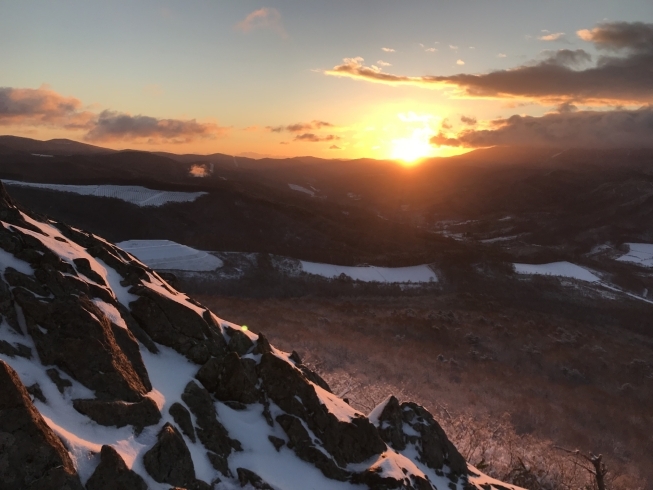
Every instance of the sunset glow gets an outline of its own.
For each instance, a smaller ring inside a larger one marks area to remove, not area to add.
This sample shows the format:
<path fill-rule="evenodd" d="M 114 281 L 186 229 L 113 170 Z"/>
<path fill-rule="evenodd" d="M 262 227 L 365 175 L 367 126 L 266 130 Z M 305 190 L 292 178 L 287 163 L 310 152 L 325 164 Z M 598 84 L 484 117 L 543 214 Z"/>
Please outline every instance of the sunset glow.
<path fill-rule="evenodd" d="M 396 2 L 387 2 L 379 12 L 379 24 L 367 22 L 378 4 L 370 1 L 346 2 L 334 9 L 313 1 L 300 10 L 282 2 L 263 4 L 213 2 L 192 6 L 173 0 L 162 6 L 139 2 L 105 12 L 100 2 L 90 2 L 83 8 L 61 8 L 49 3 L 42 4 L 37 17 L 26 2 L 8 2 L 0 19 L 0 30 L 13 46 L 0 54 L 0 63 L 5 69 L 0 82 L 0 125 L 6 134 L 43 139 L 66 138 L 115 149 L 280 158 L 308 155 L 327 159 L 392 158 L 409 164 L 423 158 L 463 153 L 471 149 L 499 145 L 521 144 L 567 146 L 581 140 L 583 146 L 649 145 L 647 114 L 636 111 L 653 103 L 649 72 L 639 68 L 649 50 L 645 26 L 637 26 L 651 17 L 650 0 L 592 1 L 590 10 L 578 9 L 560 16 L 558 10 L 568 10 L 562 0 L 508 12 L 479 1 L 472 10 L 454 2 L 443 11 L 437 2 L 422 2 L 411 10 Z M 573 126 L 579 130 L 568 142 L 557 128 Z M 631 119 L 637 120 L 636 131 L 620 126 Z M 616 127 L 606 140 L 603 127 Z M 611 109 L 620 106 L 631 112 L 618 114 Z M 118 34 L 127 28 L 131 34 L 128 39 Z M 102 17 L 102 28 L 93 28 Z"/>

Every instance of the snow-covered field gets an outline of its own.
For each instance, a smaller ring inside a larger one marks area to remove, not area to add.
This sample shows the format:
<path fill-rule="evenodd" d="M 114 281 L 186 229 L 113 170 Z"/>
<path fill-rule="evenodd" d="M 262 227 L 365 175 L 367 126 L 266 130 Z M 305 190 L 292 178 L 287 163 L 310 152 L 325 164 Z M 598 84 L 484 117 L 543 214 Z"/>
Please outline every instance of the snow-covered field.
<path fill-rule="evenodd" d="M 639 243 L 627 243 L 629 249 L 628 253 L 616 259 L 619 261 L 635 263 L 645 267 L 653 267 L 653 244 Z"/>
<path fill-rule="evenodd" d="M 149 206 L 157 207 L 172 202 L 190 202 L 194 201 L 201 196 L 208 193 L 204 192 L 182 192 L 155 190 L 139 186 L 101 185 L 75 185 L 53 184 L 36 183 L 7 180 L 3 180 L 4 185 L 15 186 L 30 187 L 65 192 L 69 192 L 89 196 L 116 198 L 142 207 Z"/>
<path fill-rule="evenodd" d="M 222 267 L 223 263 L 220 259 L 206 252 L 194 249 L 190 247 L 168 240 L 130 240 L 116 244 L 122 249 L 132 254 L 145 264 L 154 269 L 191 271 L 212 271 Z"/>
<path fill-rule="evenodd" d="M 566 277 L 588 282 L 599 282 L 600 278 L 588 270 L 584 268 L 569 262 L 564 261 L 544 264 L 523 264 L 517 263 L 513 264 L 516 273 L 521 274 L 552 275 L 562 277 Z"/>
<path fill-rule="evenodd" d="M 406 283 L 411 282 L 415 283 L 426 282 L 437 282 L 437 275 L 426 265 L 421 265 L 408 267 L 388 268 L 371 266 L 359 267 L 354 267 L 301 261 L 301 265 L 304 272 L 330 278 L 334 278 L 344 274 L 354 280 L 359 280 L 365 282 Z"/>

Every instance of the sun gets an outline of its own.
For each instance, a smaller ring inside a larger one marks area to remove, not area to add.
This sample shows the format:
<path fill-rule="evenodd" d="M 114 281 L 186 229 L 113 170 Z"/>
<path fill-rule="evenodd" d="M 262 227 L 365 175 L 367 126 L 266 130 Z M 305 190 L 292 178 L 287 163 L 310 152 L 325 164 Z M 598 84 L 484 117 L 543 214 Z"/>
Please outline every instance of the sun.
<path fill-rule="evenodd" d="M 407 164 L 412 164 L 422 158 L 431 157 L 434 151 L 433 146 L 429 143 L 428 138 L 420 131 L 415 131 L 409 138 L 401 138 L 392 140 L 391 158 L 403 161 Z"/>

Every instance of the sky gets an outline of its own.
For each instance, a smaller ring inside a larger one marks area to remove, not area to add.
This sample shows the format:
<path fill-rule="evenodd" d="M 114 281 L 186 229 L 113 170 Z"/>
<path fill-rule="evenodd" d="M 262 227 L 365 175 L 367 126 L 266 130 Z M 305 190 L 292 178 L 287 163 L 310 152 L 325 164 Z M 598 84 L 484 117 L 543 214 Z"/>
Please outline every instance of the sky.
<path fill-rule="evenodd" d="M 408 161 L 427 156 L 446 156 L 493 145 L 613 147 L 653 145 L 653 6 L 652 0 L 338 0 L 188 1 L 0 0 L 0 133 L 41 139 L 68 138 L 110 148 L 281 157 L 307 155 L 329 158 L 396 158 Z"/>

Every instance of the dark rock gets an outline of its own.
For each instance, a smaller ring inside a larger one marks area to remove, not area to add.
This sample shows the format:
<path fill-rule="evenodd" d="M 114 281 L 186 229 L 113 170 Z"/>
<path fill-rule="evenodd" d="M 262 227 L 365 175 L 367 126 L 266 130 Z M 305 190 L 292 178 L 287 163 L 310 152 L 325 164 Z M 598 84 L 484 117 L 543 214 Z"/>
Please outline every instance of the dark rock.
<path fill-rule="evenodd" d="M 191 381 L 186 387 L 182 395 L 182 399 L 196 418 L 197 426 L 196 435 L 209 452 L 208 456 L 213 466 L 226 476 L 231 476 L 227 463 L 227 459 L 233 449 L 240 451 L 241 447 L 239 441 L 229 438 L 228 433 L 222 424 L 218 421 L 214 401 L 208 391 Z"/>
<path fill-rule="evenodd" d="M 312 464 L 322 471 L 323 474 L 329 478 L 341 481 L 346 481 L 352 476 L 349 472 L 338 466 L 336 462 L 313 444 L 313 440 L 299 418 L 286 414 L 278 415 L 276 419 L 289 437 L 288 447 L 294 450 L 299 458 Z"/>
<path fill-rule="evenodd" d="M 256 402 L 259 398 L 259 394 L 256 388 L 258 378 L 253 360 L 241 359 L 237 353 L 231 352 L 221 358 L 211 358 L 197 373 L 196 378 L 211 392 L 221 401 L 227 401 L 231 400 L 247 404 Z"/>
<path fill-rule="evenodd" d="M 352 418 L 349 422 L 340 420 L 323 405 L 316 393 L 316 389 L 298 369 L 273 354 L 262 354 L 258 368 L 263 388 L 269 397 L 283 410 L 302 419 L 321 441 L 328 453 L 332 455 L 339 466 L 344 467 L 350 463 L 360 463 L 386 450 L 386 445 L 380 437 L 375 427 L 363 416 Z"/>
<path fill-rule="evenodd" d="M 169 284 L 172 288 L 177 289 L 179 288 L 179 283 L 178 279 L 176 275 L 170 272 L 158 272 L 158 274 L 165 282 Z"/>
<path fill-rule="evenodd" d="M 37 399 L 43 403 L 46 403 L 47 401 L 38 383 L 34 383 L 33 385 L 26 387 L 27 392 L 31 395 L 36 399 Z"/>
<path fill-rule="evenodd" d="M 146 470 L 154 480 L 160 483 L 166 483 L 182 487 L 187 487 L 196 481 L 195 475 L 195 471 L 191 455 L 182 437 L 176 429 L 170 424 L 165 424 L 157 436 L 157 442 L 151 449 L 147 451 L 143 457 L 143 462 Z"/>
<path fill-rule="evenodd" d="M 101 310 L 86 297 L 71 296 L 47 301 L 38 300 L 26 290 L 17 287 L 13 292 L 17 302 L 23 309 L 29 332 L 33 339 L 41 361 L 43 365 L 53 364 L 70 376 L 89 388 L 95 390 L 97 396 L 109 399 L 120 399 L 131 402 L 139 401 L 147 391 L 131 364 L 116 342 L 109 321 Z"/>
<path fill-rule="evenodd" d="M 120 303 L 118 303 L 117 308 L 130 331 L 138 341 L 142 343 L 150 352 L 157 354 L 159 350 L 156 345 L 145 331 L 140 326 L 136 320 L 132 316 L 130 311 Z"/>
<path fill-rule="evenodd" d="M 162 417 L 155 402 L 150 397 L 144 397 L 141 401 L 132 403 L 120 401 L 104 401 L 92 399 L 77 399 L 73 400 L 73 407 L 79 412 L 89 417 L 100 425 L 122 427 L 126 425 L 133 425 L 139 432 L 144 427 L 157 424 Z"/>
<path fill-rule="evenodd" d="M 14 370 L 6 362 L 0 361 L 0 433 L 0 483 L 3 490 L 41 489 L 83 490 L 70 456 L 60 440 L 45 422 L 33 404 L 27 391 Z M 0 195 L 3 190 L 0 185 Z"/>
<path fill-rule="evenodd" d="M 186 436 L 194 443 L 196 442 L 196 437 L 190 414 L 186 408 L 181 404 L 176 402 L 169 408 L 169 412 L 172 416 L 175 422 L 181 429 Z"/>
<path fill-rule="evenodd" d="M 22 287 L 40 296 L 46 297 L 50 295 L 50 291 L 32 276 L 27 275 L 18 271 L 11 267 L 6 267 L 4 275 L 6 280 L 11 286 L 18 287 Z"/>
<path fill-rule="evenodd" d="M 267 338 L 260 332 L 257 340 L 255 349 L 253 351 L 254 354 L 258 354 L 269 353 L 273 350 Z"/>
<path fill-rule="evenodd" d="M 300 356 L 294 349 L 289 357 L 289 358 L 297 364 L 302 364 L 302 361 Z"/>
<path fill-rule="evenodd" d="M 111 326 L 116 342 L 131 364 L 136 373 L 148 392 L 152 390 L 151 382 L 140 352 L 138 342 L 132 333 L 128 330 L 111 323 Z"/>
<path fill-rule="evenodd" d="M 173 348 L 195 363 L 202 364 L 206 363 L 210 356 L 221 356 L 224 352 L 224 338 L 219 330 L 210 326 L 197 312 L 149 288 L 142 286 L 135 286 L 129 290 L 134 294 L 140 295 L 139 299 L 129 304 L 133 316 L 142 328 L 154 341 Z"/>
<path fill-rule="evenodd" d="M 229 342 L 227 348 L 230 352 L 235 352 L 238 356 L 242 356 L 248 353 L 250 349 L 252 349 L 254 345 L 253 341 L 241 330 L 237 330 L 232 328 L 229 333 L 230 333 L 231 337 Z"/>
<path fill-rule="evenodd" d="M 237 468 L 237 473 L 239 482 L 242 488 L 243 487 L 248 484 L 255 489 L 262 490 L 276 490 L 268 484 L 258 475 L 252 471 L 244 468 Z"/>
<path fill-rule="evenodd" d="M 420 444 L 421 448 L 418 447 L 418 453 L 422 462 L 434 469 L 441 469 L 445 463 L 454 475 L 466 475 L 467 471 L 467 465 L 465 460 L 456 448 L 449 440 L 444 431 L 429 412 L 421 406 L 411 402 L 401 403 L 402 415 L 403 421 L 409 425 L 420 434 Z"/>
<path fill-rule="evenodd" d="M 212 466 L 215 469 L 225 476 L 232 477 L 232 474 L 230 470 L 228 465 L 228 461 L 226 456 L 215 453 L 208 451 L 207 455 Z"/>
<path fill-rule="evenodd" d="M 403 430 L 403 420 L 401 407 L 396 397 L 391 396 L 383 409 L 378 422 L 378 431 L 382 439 L 389 445 L 397 451 L 403 451 L 406 447 L 406 442 Z"/>
<path fill-rule="evenodd" d="M 88 259 L 84 258 L 76 258 L 72 260 L 75 265 L 78 272 L 82 274 L 87 278 L 101 286 L 107 286 L 105 281 L 97 272 L 93 270 L 90 263 Z"/>
<path fill-rule="evenodd" d="M 17 357 L 23 357 L 29 359 L 32 357 L 32 353 L 31 348 L 20 343 L 13 345 L 6 341 L 0 339 L 0 353 L 4 354 L 12 358 Z"/>
<path fill-rule="evenodd" d="M 50 368 L 46 370 L 46 373 L 53 382 L 57 387 L 60 393 L 64 393 L 65 388 L 72 387 L 72 383 L 70 380 L 62 378 L 59 372 L 56 368 Z"/>
<path fill-rule="evenodd" d="M 281 451 L 279 449 L 285 445 L 285 441 L 284 440 L 280 438 L 275 436 L 269 435 L 268 438 L 269 440 L 273 445 L 277 451 Z"/>
<path fill-rule="evenodd" d="M 148 488 L 141 476 L 129 469 L 122 458 L 115 449 L 107 445 L 103 445 L 100 454 L 101 461 L 86 484 L 86 490 L 147 490 Z"/>
<path fill-rule="evenodd" d="M 19 325 L 15 308 L 13 297 L 6 282 L 0 276 L 0 315 L 6 319 L 10 327 L 17 333 L 21 335 L 25 335 Z M 0 238 L 3 236 L 0 233 Z"/>

